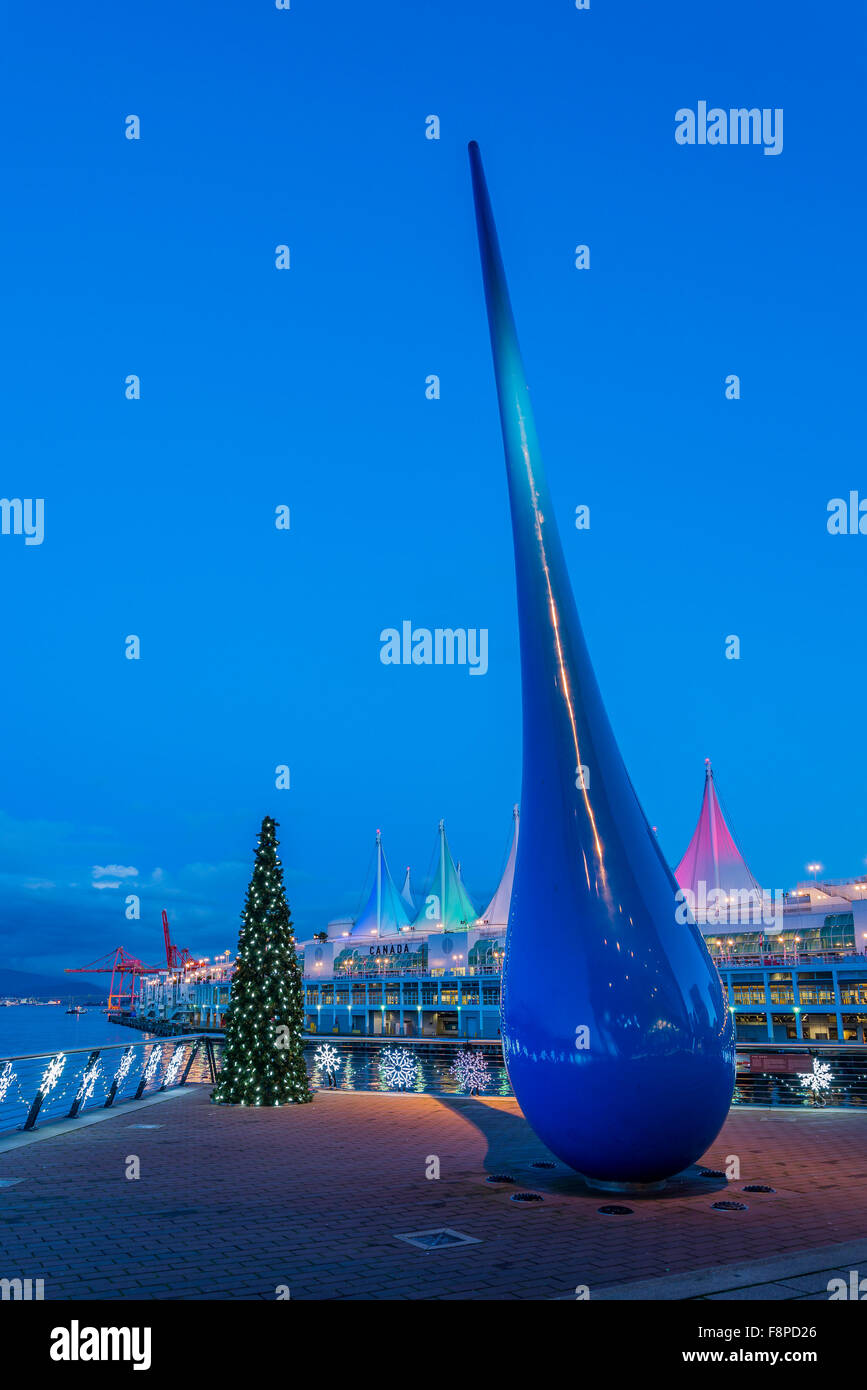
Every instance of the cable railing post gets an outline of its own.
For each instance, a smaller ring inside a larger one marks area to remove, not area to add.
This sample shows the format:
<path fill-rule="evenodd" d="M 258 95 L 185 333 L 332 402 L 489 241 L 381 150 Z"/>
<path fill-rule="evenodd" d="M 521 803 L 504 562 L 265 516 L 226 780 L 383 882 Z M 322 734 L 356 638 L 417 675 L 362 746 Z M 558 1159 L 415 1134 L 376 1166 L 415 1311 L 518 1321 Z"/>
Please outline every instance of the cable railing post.
<path fill-rule="evenodd" d="M 34 1127 L 45 1098 L 56 1083 L 62 1066 L 55 1073 L 53 1069 L 65 1060 L 65 1054 L 61 1053 L 51 1054 L 51 1061 L 43 1076 L 23 1126 L 24 1131 L 29 1131 Z"/>
<path fill-rule="evenodd" d="M 182 1086 L 186 1084 L 188 1076 L 194 1060 L 198 1053 L 200 1046 L 201 1038 L 197 1037 L 194 1042 L 182 1076 L 179 1083 Z"/>
<path fill-rule="evenodd" d="M 112 1106 L 119 1084 L 126 1076 L 129 1070 L 131 1063 L 134 1046 L 131 1042 L 124 1053 L 119 1066 L 112 1081 L 111 1085 L 104 1104 L 104 1108 L 108 1108 Z M 127 1058 L 131 1060 L 125 1065 Z"/>
<path fill-rule="evenodd" d="M 152 1079 L 162 1055 L 162 1044 L 151 1043 L 147 1061 L 143 1063 L 141 1079 L 133 1097 L 136 1100 L 140 1099 L 148 1082 Z"/>

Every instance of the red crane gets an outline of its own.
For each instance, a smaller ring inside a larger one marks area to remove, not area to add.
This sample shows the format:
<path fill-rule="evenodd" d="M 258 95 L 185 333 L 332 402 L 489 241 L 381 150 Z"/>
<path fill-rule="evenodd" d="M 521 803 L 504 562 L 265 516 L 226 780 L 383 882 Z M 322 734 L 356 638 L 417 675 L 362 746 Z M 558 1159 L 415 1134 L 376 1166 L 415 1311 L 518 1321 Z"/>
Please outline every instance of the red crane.
<path fill-rule="evenodd" d="M 139 981 L 142 976 L 161 973 L 163 966 L 147 966 L 127 952 L 120 946 L 85 967 L 66 968 L 64 973 L 111 973 L 111 981 L 108 1000 L 109 1011 L 127 1008 L 134 1008 L 140 988 Z"/>
<path fill-rule="evenodd" d="M 166 910 L 162 909 L 162 920 L 164 935 L 166 958 L 168 969 L 181 969 L 193 958 L 187 948 L 179 948 L 171 942 L 169 924 Z"/>

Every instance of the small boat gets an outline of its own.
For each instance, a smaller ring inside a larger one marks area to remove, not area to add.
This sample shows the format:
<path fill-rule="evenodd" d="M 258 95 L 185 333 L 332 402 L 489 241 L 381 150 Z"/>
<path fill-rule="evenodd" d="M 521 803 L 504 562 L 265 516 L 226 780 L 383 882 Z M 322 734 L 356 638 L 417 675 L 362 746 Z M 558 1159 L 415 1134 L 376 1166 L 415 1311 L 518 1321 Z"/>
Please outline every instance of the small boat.
<path fill-rule="evenodd" d="M 70 999 L 66 1012 L 67 1015 L 77 1015 L 86 1014 L 87 1010 L 81 1005 L 73 1005 Z"/>

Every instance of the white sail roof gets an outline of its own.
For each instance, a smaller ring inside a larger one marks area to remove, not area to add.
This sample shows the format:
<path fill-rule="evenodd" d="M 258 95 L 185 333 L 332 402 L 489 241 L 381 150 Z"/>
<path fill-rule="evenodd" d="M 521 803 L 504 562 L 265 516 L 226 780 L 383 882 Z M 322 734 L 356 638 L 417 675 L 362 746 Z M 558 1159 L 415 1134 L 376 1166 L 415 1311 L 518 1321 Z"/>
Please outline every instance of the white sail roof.
<path fill-rule="evenodd" d="M 415 906 L 411 888 L 410 875 L 410 866 L 407 865 L 405 879 L 400 894 L 412 914 L 415 914 Z"/>
<path fill-rule="evenodd" d="M 488 925 L 500 927 L 507 927 L 512 892 L 519 831 L 519 808 L 516 804 L 513 809 L 514 824 L 512 842 L 504 871 L 499 885 L 487 908 L 481 915 L 479 921 Z"/>
<path fill-rule="evenodd" d="M 381 832 L 376 830 L 376 851 L 373 884 L 367 901 L 352 929 L 352 936 L 377 933 L 381 936 L 395 934 L 409 924 L 410 919 L 404 902 L 398 891 L 390 873 L 382 845 Z"/>

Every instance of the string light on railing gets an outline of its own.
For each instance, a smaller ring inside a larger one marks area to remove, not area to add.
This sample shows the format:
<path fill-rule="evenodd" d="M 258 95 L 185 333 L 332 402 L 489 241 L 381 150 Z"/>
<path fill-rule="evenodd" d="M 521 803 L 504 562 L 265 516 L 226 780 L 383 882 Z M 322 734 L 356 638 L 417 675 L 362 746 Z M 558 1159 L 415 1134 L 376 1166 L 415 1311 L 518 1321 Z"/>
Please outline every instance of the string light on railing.
<path fill-rule="evenodd" d="M 113 1084 L 116 1088 L 120 1088 L 127 1076 L 134 1060 L 134 1054 L 131 1048 L 122 1058 L 117 1071 L 113 1080 Z"/>
<path fill-rule="evenodd" d="M 79 1108 L 83 1109 L 86 1101 L 92 1097 L 96 1081 L 101 1073 L 102 1069 L 102 1063 L 98 1060 L 86 1069 L 75 1098 L 79 1104 Z"/>
<path fill-rule="evenodd" d="M 186 1047 L 182 1045 L 179 1047 L 176 1046 L 168 1065 L 166 1072 L 164 1083 L 165 1088 L 169 1088 L 175 1084 L 181 1066 L 186 1052 Z"/>
<path fill-rule="evenodd" d="M 4 1102 L 10 1086 L 17 1078 L 17 1074 L 13 1071 L 11 1062 L 6 1062 L 0 1074 L 0 1105 Z"/>
<path fill-rule="evenodd" d="M 150 1082 L 154 1077 L 162 1055 L 162 1045 L 155 1045 L 151 1050 L 144 1071 L 144 1079 L 145 1083 Z"/>
<path fill-rule="evenodd" d="M 60 1054 L 52 1058 L 42 1077 L 39 1090 L 45 1098 L 55 1087 L 63 1071 L 66 1060 L 65 1054 Z"/>

